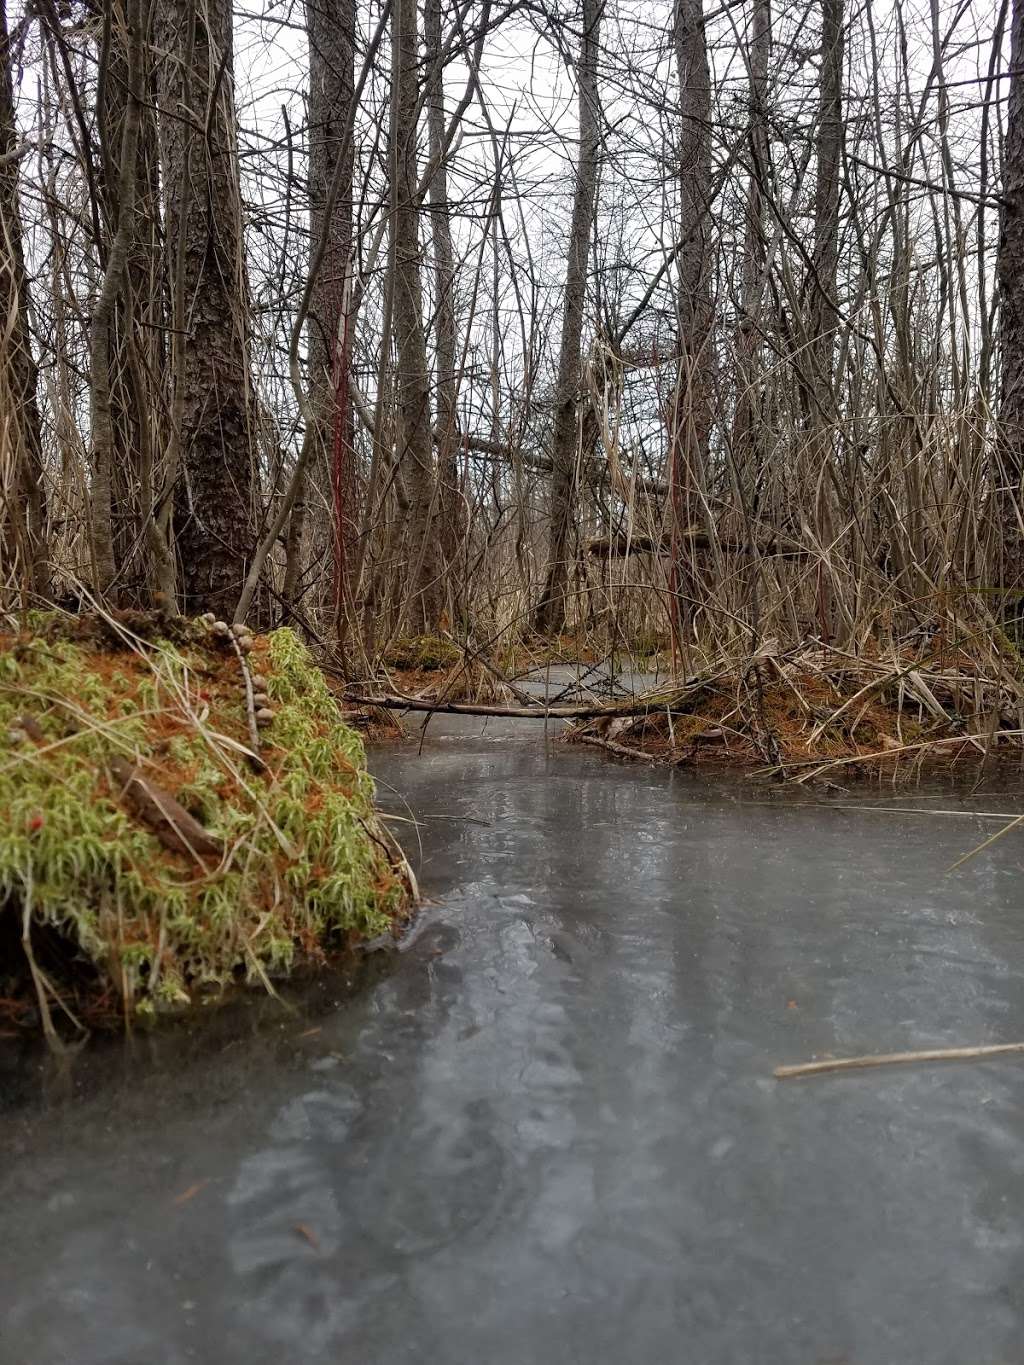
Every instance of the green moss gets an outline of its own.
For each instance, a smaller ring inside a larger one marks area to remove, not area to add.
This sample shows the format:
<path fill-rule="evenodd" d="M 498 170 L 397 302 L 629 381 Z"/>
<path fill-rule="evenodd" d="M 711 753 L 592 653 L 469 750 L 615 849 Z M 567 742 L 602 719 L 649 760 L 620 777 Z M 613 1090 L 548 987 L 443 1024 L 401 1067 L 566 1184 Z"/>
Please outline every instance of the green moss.
<path fill-rule="evenodd" d="M 238 747 L 249 743 L 240 674 L 233 652 L 198 629 L 182 642 L 132 640 L 116 651 L 75 624 L 75 638 L 61 639 L 57 630 L 0 641 L 0 916 L 30 910 L 34 924 L 53 926 L 130 1005 L 147 1012 L 242 978 L 259 980 L 352 939 L 384 931 L 406 901 L 404 880 L 392 865 L 376 820 L 361 739 L 340 720 L 337 705 L 305 647 L 291 631 L 280 630 L 257 641 L 253 667 L 266 676 L 275 718 L 261 736 L 267 772 L 255 773 Z M 106 766 L 115 754 L 126 755 L 223 842 L 225 853 L 217 867 L 171 851 L 123 805 Z M 28 714 L 45 738 L 29 739 L 17 722 Z"/>
<path fill-rule="evenodd" d="M 384 657 L 385 664 L 391 668 L 437 670 L 455 666 L 462 661 L 462 652 L 450 641 L 442 637 L 431 635 L 424 635 L 397 640 L 387 650 Z"/>

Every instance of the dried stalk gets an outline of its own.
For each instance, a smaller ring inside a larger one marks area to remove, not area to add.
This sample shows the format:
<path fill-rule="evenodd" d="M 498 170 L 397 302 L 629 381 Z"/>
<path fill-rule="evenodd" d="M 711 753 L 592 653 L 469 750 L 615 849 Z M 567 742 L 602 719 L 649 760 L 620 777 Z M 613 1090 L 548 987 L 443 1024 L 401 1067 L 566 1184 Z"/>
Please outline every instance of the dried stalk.
<path fill-rule="evenodd" d="M 986 1059 L 995 1056 L 1024 1052 L 1024 1042 L 1008 1044 L 953 1048 L 932 1049 L 872 1055 L 841 1059 L 827 1059 L 808 1063 L 781 1066 L 774 1069 L 773 1075 L 778 1079 L 790 1079 L 844 1070 L 865 1069 L 889 1065 L 919 1062 Z"/>

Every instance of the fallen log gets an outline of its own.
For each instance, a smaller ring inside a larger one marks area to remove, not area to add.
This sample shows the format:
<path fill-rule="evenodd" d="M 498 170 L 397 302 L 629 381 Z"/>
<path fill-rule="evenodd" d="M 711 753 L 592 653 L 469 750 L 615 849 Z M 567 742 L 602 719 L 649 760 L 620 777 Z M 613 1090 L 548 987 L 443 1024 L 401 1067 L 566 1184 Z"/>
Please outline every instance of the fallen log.
<path fill-rule="evenodd" d="M 366 696 L 346 692 L 344 700 L 352 705 L 442 714 L 457 714 L 486 717 L 544 720 L 550 719 L 581 720 L 605 717 L 642 715 L 651 710 L 662 710 L 672 707 L 694 692 L 709 685 L 712 679 L 692 682 L 670 693 L 648 694 L 628 702 L 543 706 L 532 707 L 448 701 L 434 701 L 422 698 L 410 698 L 392 694 Z"/>
<path fill-rule="evenodd" d="M 666 555 L 673 552 L 674 545 L 684 541 L 690 551 L 717 549 L 725 553 L 747 556 L 758 555 L 793 560 L 811 557 L 812 552 L 795 541 L 774 539 L 754 543 L 711 537 L 704 531 L 689 529 L 674 534 L 666 533 L 657 539 L 647 535 L 628 536 L 624 533 L 592 539 L 588 545 L 588 554 L 598 558 L 621 558 L 631 554 L 653 554 Z"/>

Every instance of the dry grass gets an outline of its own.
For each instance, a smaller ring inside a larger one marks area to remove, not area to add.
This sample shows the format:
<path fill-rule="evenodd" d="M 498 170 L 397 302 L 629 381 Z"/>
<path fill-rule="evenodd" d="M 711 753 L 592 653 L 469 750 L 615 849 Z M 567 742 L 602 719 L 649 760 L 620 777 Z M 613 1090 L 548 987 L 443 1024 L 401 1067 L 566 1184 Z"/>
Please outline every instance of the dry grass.
<path fill-rule="evenodd" d="M 801 782 L 831 773 L 881 772 L 911 780 L 924 768 L 969 769 L 1024 757 L 1024 683 L 1016 657 L 983 656 L 935 638 L 915 648 L 906 647 L 887 656 L 865 650 L 860 656 L 815 645 L 782 652 L 770 643 L 742 666 L 731 665 L 707 672 L 683 705 L 653 706 L 646 714 L 591 722 L 577 727 L 569 737 L 605 743 L 612 752 L 695 766 L 753 768 Z"/>

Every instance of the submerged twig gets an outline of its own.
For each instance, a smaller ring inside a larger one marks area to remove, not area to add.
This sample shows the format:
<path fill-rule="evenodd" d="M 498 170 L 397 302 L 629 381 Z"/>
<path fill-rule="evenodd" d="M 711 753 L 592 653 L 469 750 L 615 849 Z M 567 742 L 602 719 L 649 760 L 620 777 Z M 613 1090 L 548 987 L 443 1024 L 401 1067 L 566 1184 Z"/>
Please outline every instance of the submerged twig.
<path fill-rule="evenodd" d="M 601 748 L 617 756 L 649 762 L 658 762 L 658 756 L 639 749 L 621 744 L 613 740 L 594 735 L 581 734 L 574 737 L 581 743 Z"/>

